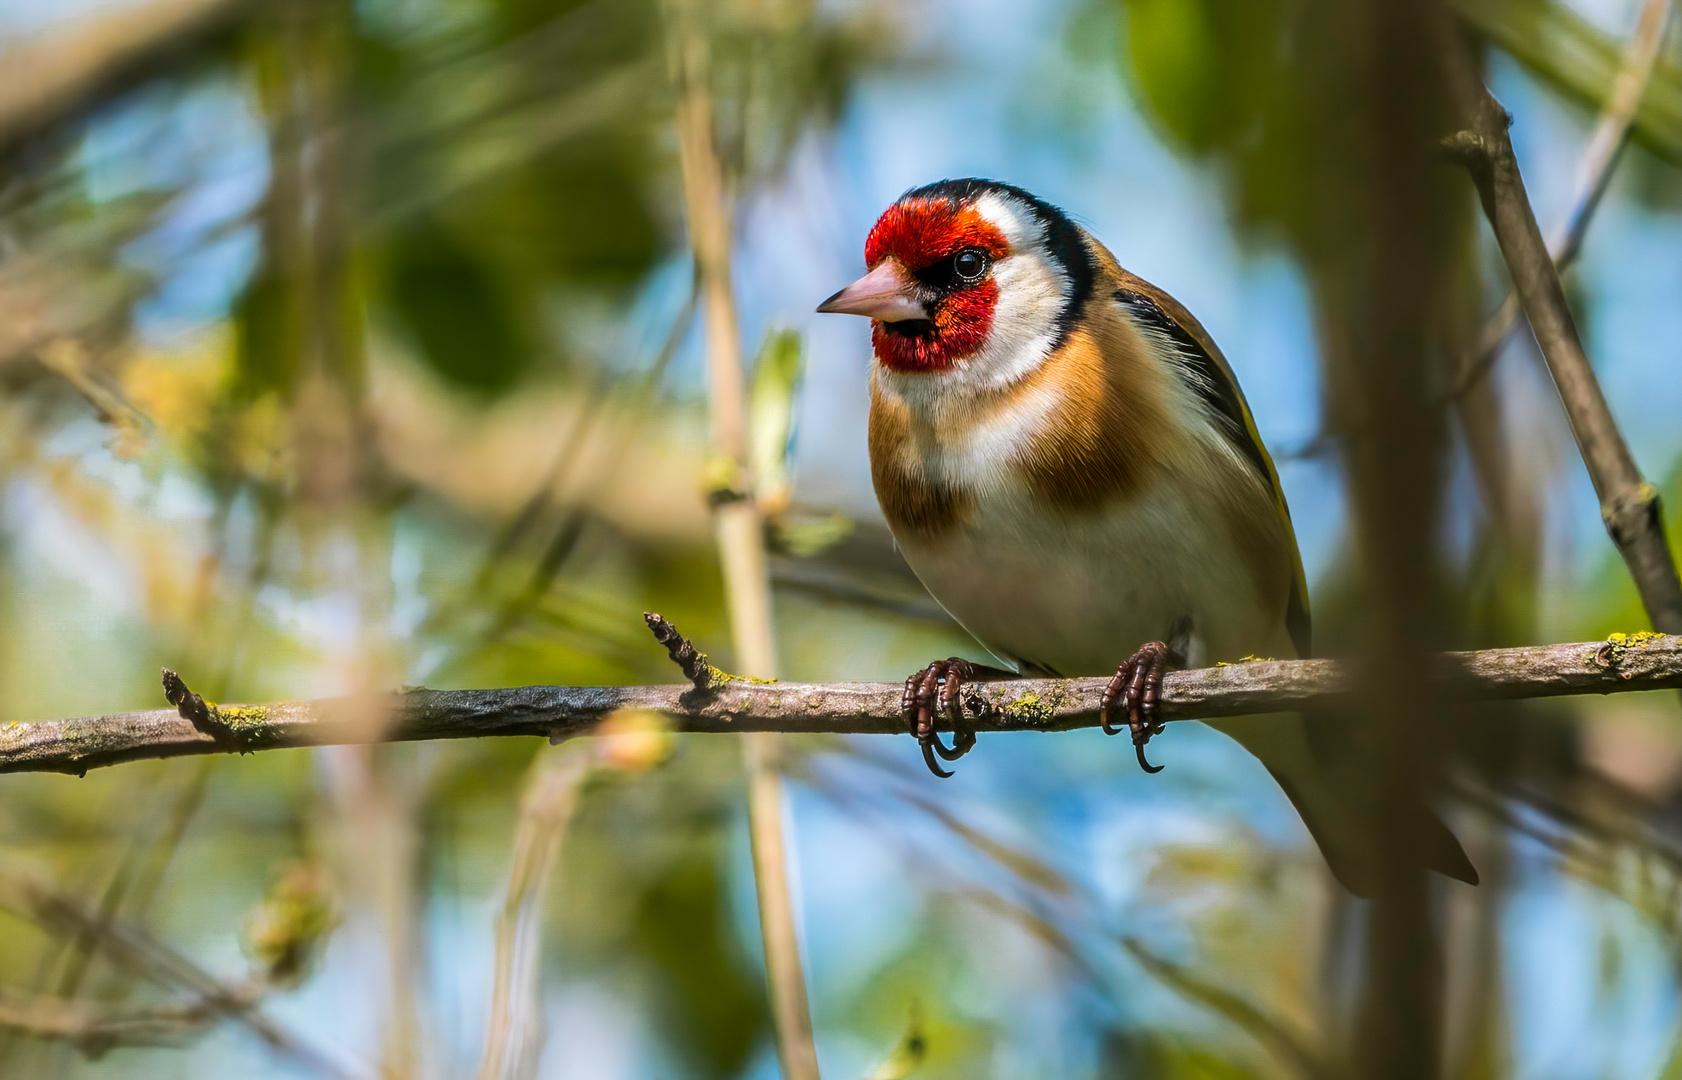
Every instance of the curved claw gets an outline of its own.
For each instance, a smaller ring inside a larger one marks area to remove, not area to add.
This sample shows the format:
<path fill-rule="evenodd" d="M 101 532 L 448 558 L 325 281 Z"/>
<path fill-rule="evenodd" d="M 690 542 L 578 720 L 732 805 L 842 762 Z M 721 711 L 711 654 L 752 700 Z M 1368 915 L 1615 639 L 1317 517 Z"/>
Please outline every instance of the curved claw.
<path fill-rule="evenodd" d="M 973 733 L 965 731 L 954 731 L 953 745 L 949 750 L 943 743 L 938 732 L 931 730 L 931 745 L 940 757 L 948 761 L 955 761 L 967 754 L 975 745 L 976 739 Z"/>
<path fill-rule="evenodd" d="M 918 742 L 930 771 L 943 779 L 954 774 L 936 765 L 936 757 L 954 762 L 974 748 L 976 741 L 974 733 L 965 728 L 961 692 L 966 679 L 973 676 L 974 670 L 970 663 L 959 658 L 935 661 L 906 680 L 901 704 L 911 732 Z M 950 716 L 953 728 L 953 741 L 949 747 L 935 729 L 936 719 L 942 715 Z"/>
<path fill-rule="evenodd" d="M 1150 765 L 1145 753 L 1145 747 L 1151 737 L 1161 730 L 1156 721 L 1160 706 L 1161 682 L 1170 654 L 1167 646 L 1160 642 L 1149 642 L 1139 648 L 1116 672 L 1107 685 L 1100 702 L 1099 718 L 1101 727 L 1107 735 L 1119 735 L 1123 729 L 1112 725 L 1111 716 L 1119 704 L 1125 707 L 1127 718 L 1127 730 L 1131 731 L 1139 765 L 1148 774 L 1159 773 L 1163 767 Z"/>

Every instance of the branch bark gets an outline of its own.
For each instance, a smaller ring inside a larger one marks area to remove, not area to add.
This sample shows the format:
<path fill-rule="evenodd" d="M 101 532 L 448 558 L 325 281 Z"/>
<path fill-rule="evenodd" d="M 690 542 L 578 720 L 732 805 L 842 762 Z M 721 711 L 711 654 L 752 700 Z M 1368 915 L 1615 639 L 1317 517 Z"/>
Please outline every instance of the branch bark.
<path fill-rule="evenodd" d="M 379 697 L 211 707 L 211 723 L 202 728 L 173 708 L 0 725 L 0 772 L 57 772 L 74 774 L 133 760 L 380 741 L 413 741 L 501 736 L 547 736 L 557 741 L 590 733 L 597 724 L 619 710 L 646 710 L 668 715 L 679 731 L 725 733 L 904 734 L 900 683 L 797 684 L 732 679 L 706 690 L 688 684 L 614 687 L 535 686 L 488 690 L 411 690 Z M 1473 702 L 1682 688 L 1682 637 L 1637 634 L 1599 641 L 1443 654 L 1438 672 L 1446 699 Z M 1172 673 L 1164 679 L 1163 720 L 1178 721 L 1300 710 L 1337 703 L 1352 692 L 1356 675 L 1350 665 L 1328 660 L 1252 662 Z M 1096 726 L 1098 702 L 1107 678 L 1012 680 L 966 686 L 965 707 L 980 732 L 1066 730 Z M 390 720 L 377 730 L 366 721 L 372 707 Z"/>
<path fill-rule="evenodd" d="M 1547 245 L 1557 273 L 1563 273 L 1576 261 L 1589 226 L 1630 139 L 1634 119 L 1647 91 L 1673 10 L 1673 0 L 1646 0 L 1627 46 L 1603 112 L 1578 167 L 1577 179 L 1570 210 Z M 1517 291 L 1510 291 L 1494 315 L 1484 324 L 1475 352 L 1463 362 L 1449 396 L 1458 398 L 1487 373 L 1523 311 Z"/>
<path fill-rule="evenodd" d="M 1556 270 L 1530 205 L 1508 134 L 1510 118 L 1479 79 L 1463 40 L 1450 33 L 1446 51 L 1450 77 L 1470 129 L 1456 133 L 1445 143 L 1451 155 L 1469 170 L 1539 347 L 1555 383 L 1600 502 L 1604 523 L 1632 576 L 1654 628 L 1665 633 L 1682 633 L 1682 582 L 1666 540 L 1657 489 L 1644 479 L 1617 425 L 1583 347 Z"/>

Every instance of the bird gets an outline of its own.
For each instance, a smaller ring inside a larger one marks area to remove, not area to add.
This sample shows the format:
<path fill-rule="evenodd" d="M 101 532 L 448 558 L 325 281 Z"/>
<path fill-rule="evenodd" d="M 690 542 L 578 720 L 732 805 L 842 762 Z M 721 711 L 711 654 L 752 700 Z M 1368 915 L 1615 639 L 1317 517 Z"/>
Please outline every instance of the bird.
<path fill-rule="evenodd" d="M 816 310 L 871 319 L 868 448 L 874 492 L 901 555 L 934 598 L 1002 667 L 954 657 L 934 661 L 906 679 L 902 709 L 931 772 L 950 777 L 937 760 L 956 761 L 977 741 L 962 710 L 962 689 L 967 683 L 1019 677 L 1109 676 L 1099 717 L 1106 734 L 1129 730 L 1141 768 L 1156 773 L 1144 751 L 1159 722 L 1162 679 L 1167 670 L 1252 657 L 1308 657 L 1312 646 L 1308 591 L 1288 507 L 1275 468 L 1232 369 L 1202 324 L 1175 297 L 1124 268 L 1103 244 L 1056 206 L 1008 182 L 968 177 L 909 189 L 881 214 L 865 241 L 865 274 L 821 303 Z M 1337 879 L 1355 895 L 1371 894 L 1378 852 L 1370 850 L 1371 781 L 1347 752 L 1335 718 L 1290 716 L 1210 721 L 1260 759 L 1292 802 Z M 1411 820 L 1429 868 L 1473 885 L 1478 874 L 1451 831 L 1421 802 Z M 948 747 L 935 728 L 944 716 L 954 732 Z"/>

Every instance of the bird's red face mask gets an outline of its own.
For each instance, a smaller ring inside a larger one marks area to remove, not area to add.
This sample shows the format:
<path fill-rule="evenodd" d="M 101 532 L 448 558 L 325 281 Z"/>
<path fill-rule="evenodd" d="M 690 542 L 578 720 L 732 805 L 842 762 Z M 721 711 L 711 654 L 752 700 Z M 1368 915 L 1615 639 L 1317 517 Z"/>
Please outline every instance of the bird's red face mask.
<path fill-rule="evenodd" d="M 891 370 L 936 373 L 981 350 L 990 333 L 999 293 L 991 272 L 994 264 L 1012 251 L 1002 232 L 973 206 L 942 198 L 908 198 L 889 208 L 873 227 L 866 242 L 865 259 L 869 273 L 825 301 L 817 311 L 858 314 L 873 319 L 872 343 L 877 358 Z"/>

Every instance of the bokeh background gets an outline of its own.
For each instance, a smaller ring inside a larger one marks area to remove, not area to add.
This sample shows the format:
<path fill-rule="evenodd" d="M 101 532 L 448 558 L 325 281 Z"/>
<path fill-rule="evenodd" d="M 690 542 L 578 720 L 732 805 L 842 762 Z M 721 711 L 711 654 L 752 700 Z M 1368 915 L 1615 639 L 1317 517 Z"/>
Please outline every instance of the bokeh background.
<path fill-rule="evenodd" d="M 651 0 L 64 0 L 0 2 L 0 103 L 22 118 L 0 133 L 0 722 L 159 707 L 162 665 L 221 702 L 319 697 L 405 684 L 458 687 L 672 681 L 640 613 L 659 609 L 729 667 L 729 637 L 705 499 L 706 402 L 661 6 Z M 1267 59 L 1317 5 L 1285 0 L 746 0 L 701 4 L 714 49 L 722 150 L 733 184 L 736 287 L 753 373 L 756 452 L 770 523 L 781 675 L 792 680 L 897 680 L 937 655 L 981 655 L 899 564 L 873 503 L 865 453 L 867 327 L 811 309 L 859 272 L 869 224 L 905 188 L 946 176 L 995 176 L 1053 200 L 1197 314 L 1230 358 L 1281 469 L 1328 652 L 1355 616 L 1342 438 L 1322 409 L 1319 344 L 1286 140 L 1257 135 L 1311 58 Z M 1152 746 L 1167 772 L 1150 778 L 1099 732 L 986 737 L 949 782 L 926 776 L 910 739 L 796 739 L 788 762 L 794 873 L 820 1061 L 833 1077 L 1267 1077 L 1338 1074 L 1362 920 L 1259 763 L 1212 730 L 1176 724 Z M 493 993 L 493 932 L 507 892 L 523 792 L 560 754 L 533 740 L 468 741 L 127 764 L 87 775 L 1 777 L 0 1076 L 459 1076 L 478 1068 Z M 1515 707 L 1470 717 L 1480 735 L 1447 769 L 1443 806 L 1485 878 L 1439 895 L 1447 969 L 1445 1076 L 1558 1078 L 1682 1076 L 1682 735 L 1674 694 Z M 737 746 L 725 736 L 680 736 L 591 766 L 533 920 L 546 1039 L 536 1074 L 552 1077 L 775 1077 Z M 1518 334 L 1490 373 L 1505 495 L 1498 507 L 1456 428 L 1439 531 L 1464 646 L 1590 639 L 1646 627 L 1533 344 Z M 1588 349 L 1639 462 L 1682 507 L 1682 50 L 1671 32 L 1621 166 L 1567 283 Z M 1578 165 L 1640 0 L 1461 0 L 1546 230 L 1569 213 Z M 20 882 L 52 891 L 176 958 L 138 960 L 16 898 Z M 94 88 L 27 102 L 102 48 L 152 34 L 168 40 Z M 246 987 L 281 1035 L 217 1011 L 182 1009 L 201 974 Z M 1475 315 L 1500 302 L 1505 274 L 1482 225 L 1469 231 Z M 149 1017 L 152 1028 L 54 1038 L 42 1017 Z"/>

